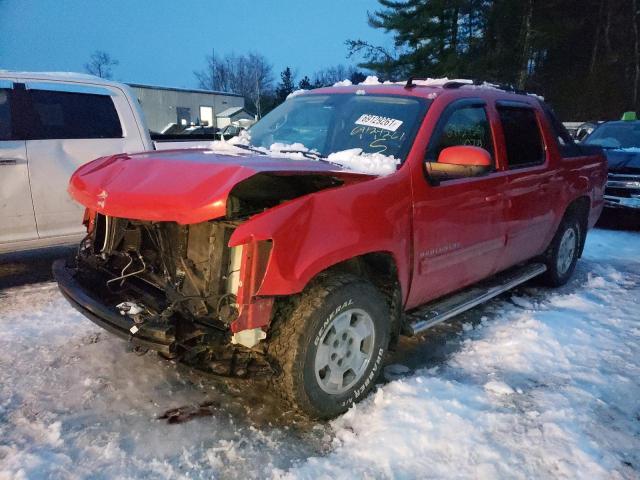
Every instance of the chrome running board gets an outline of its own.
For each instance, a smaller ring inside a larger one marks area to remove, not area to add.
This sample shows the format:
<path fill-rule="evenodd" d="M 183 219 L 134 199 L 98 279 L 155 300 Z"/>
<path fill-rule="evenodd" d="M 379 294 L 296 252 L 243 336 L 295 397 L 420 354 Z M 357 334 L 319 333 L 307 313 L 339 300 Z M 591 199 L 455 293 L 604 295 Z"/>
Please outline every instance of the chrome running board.
<path fill-rule="evenodd" d="M 427 304 L 408 315 L 410 321 L 406 326 L 404 333 L 411 335 L 416 335 L 442 322 L 462 313 L 499 295 L 545 272 L 547 268 L 543 263 L 533 263 L 520 267 L 516 267 L 490 278 L 465 290 Z"/>

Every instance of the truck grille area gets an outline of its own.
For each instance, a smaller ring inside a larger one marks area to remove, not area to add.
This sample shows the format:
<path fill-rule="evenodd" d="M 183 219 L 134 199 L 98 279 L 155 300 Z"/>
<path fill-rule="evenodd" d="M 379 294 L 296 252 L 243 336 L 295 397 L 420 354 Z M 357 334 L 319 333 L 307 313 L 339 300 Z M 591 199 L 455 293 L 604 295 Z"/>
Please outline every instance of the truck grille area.
<path fill-rule="evenodd" d="M 225 325 L 234 320 L 235 293 L 233 289 L 237 267 L 226 244 L 236 225 L 231 222 L 206 222 L 186 226 L 171 222 L 150 222 L 97 215 L 92 233 L 83 246 L 78 259 L 80 266 L 85 265 L 90 270 L 102 272 L 103 288 L 111 294 L 128 290 L 138 291 L 145 304 L 160 313 L 169 309 L 170 313 L 208 323 Z"/>

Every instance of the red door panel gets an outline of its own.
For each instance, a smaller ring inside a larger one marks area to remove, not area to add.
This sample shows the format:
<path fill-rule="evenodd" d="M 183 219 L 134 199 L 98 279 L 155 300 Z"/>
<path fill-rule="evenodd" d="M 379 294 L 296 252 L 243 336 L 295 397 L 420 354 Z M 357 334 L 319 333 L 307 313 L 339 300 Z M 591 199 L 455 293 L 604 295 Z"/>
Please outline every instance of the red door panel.
<path fill-rule="evenodd" d="M 414 265 L 413 280 L 407 307 L 412 308 L 445 294 L 462 288 L 496 272 L 498 261 L 505 247 L 504 209 L 504 192 L 505 178 L 497 174 L 478 178 L 458 180 L 431 187 L 421 176 L 421 171 L 414 175 Z"/>

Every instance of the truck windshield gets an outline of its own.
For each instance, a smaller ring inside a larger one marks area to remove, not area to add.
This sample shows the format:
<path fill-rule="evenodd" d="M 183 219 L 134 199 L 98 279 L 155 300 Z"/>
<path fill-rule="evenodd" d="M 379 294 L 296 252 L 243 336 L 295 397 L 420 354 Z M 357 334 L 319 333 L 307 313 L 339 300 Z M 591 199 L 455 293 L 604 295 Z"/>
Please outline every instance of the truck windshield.
<path fill-rule="evenodd" d="M 584 141 L 585 144 L 596 145 L 607 148 L 640 148 L 640 121 L 638 122 L 613 122 L 604 124 L 595 129 Z"/>
<path fill-rule="evenodd" d="M 375 95 L 339 94 L 324 95 L 320 94 L 300 95 L 286 101 L 249 129 L 252 146 L 270 148 L 275 144 L 283 144 L 290 149 L 299 149 L 301 144 L 306 148 L 325 156 L 335 152 L 357 148 L 361 149 L 365 153 L 380 153 L 404 161 L 429 103 L 426 99 L 411 97 Z"/>

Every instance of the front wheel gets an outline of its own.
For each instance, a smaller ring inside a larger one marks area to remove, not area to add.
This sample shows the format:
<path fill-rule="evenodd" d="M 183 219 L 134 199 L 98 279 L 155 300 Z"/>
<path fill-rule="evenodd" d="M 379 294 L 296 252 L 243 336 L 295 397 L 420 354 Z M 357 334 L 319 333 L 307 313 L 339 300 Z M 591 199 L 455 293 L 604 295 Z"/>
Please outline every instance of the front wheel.
<path fill-rule="evenodd" d="M 545 255 L 545 262 L 547 266 L 547 270 L 542 278 L 547 285 L 555 287 L 563 285 L 569 280 L 575 268 L 580 252 L 581 247 L 585 233 L 579 220 L 573 215 L 563 219 L 557 232 Z"/>
<path fill-rule="evenodd" d="M 273 378 L 274 389 L 296 409 L 314 418 L 330 418 L 344 412 L 355 402 L 365 397 L 374 385 L 382 366 L 382 362 L 388 346 L 390 331 L 390 316 L 388 304 L 378 290 L 368 282 L 350 275 L 337 275 L 321 280 L 294 299 L 288 309 L 283 309 L 283 318 L 276 318 L 268 348 L 270 356 L 280 367 L 280 373 Z"/>

